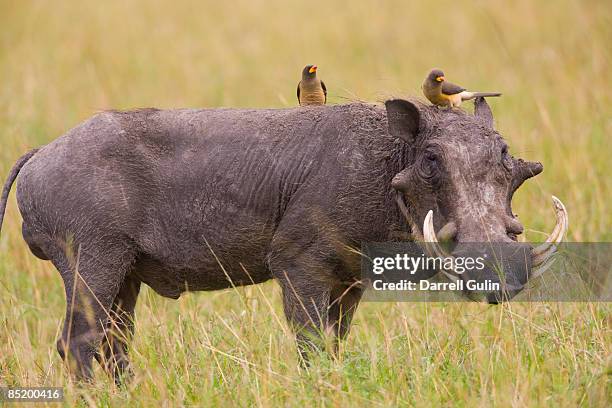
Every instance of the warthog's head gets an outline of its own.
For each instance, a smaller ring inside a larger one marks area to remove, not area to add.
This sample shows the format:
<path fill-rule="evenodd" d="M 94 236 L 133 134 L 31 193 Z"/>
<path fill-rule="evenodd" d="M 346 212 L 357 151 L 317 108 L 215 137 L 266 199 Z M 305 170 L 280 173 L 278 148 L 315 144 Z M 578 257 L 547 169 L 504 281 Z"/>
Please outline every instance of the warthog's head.
<path fill-rule="evenodd" d="M 541 163 L 519 160 L 509 154 L 507 144 L 494 128 L 491 110 L 483 98 L 477 98 L 474 116 L 459 110 L 444 110 L 398 99 L 387 101 L 386 106 L 390 134 L 406 141 L 411 147 L 408 160 L 409 166 L 395 176 L 391 185 L 397 192 L 397 203 L 410 225 L 415 238 L 425 243 L 425 249 L 432 256 L 457 259 L 483 257 L 488 260 L 484 269 L 478 271 L 478 277 L 472 272 L 459 273 L 451 268 L 441 270 L 452 280 L 458 279 L 496 282 L 500 284 L 501 291 L 485 291 L 487 301 L 494 303 L 510 298 L 520 291 L 529 279 L 542 273 L 552 261 L 551 257 L 567 228 L 567 214 L 562 203 L 553 197 L 558 223 L 547 242 L 534 249 L 529 244 L 516 242 L 516 237 L 523 232 L 523 227 L 511 210 L 512 195 L 525 180 L 540 173 L 543 169 Z"/>

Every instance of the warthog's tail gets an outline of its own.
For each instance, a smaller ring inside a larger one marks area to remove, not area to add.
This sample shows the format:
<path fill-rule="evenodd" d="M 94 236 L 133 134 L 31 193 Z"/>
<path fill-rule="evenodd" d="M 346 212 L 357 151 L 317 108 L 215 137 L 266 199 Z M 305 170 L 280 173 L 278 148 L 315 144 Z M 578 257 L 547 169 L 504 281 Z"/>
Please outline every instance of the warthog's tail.
<path fill-rule="evenodd" d="M 0 230 L 1 232 L 3 220 L 8 198 L 12 185 L 17 177 L 21 169 L 39 150 L 38 148 L 29 151 L 18 159 L 14 166 L 13 166 L 5 183 L 3 188 L 2 193 L 0 200 Z"/>

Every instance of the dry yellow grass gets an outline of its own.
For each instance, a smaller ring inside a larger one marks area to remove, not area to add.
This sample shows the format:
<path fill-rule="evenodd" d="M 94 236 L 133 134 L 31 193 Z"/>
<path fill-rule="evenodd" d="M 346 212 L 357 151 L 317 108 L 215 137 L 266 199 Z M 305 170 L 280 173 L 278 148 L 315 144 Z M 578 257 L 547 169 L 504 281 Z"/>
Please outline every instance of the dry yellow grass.
<path fill-rule="evenodd" d="M 443 68 L 450 80 L 475 89 L 501 91 L 504 97 L 491 101 L 498 127 L 516 155 L 544 162 L 545 172 L 525 185 L 515 198 L 514 209 L 528 228 L 527 238 L 536 240 L 553 225 L 549 194 L 559 195 L 570 214 L 570 241 L 611 241 L 609 136 L 612 132 L 611 64 L 612 10 L 606 1 L 478 1 L 314 3 L 252 0 L 233 2 L 140 1 L 74 2 L 4 2 L 0 4 L 0 173 L 2 177 L 25 150 L 48 142 L 100 109 L 143 107 L 279 107 L 295 105 L 295 87 L 304 64 L 316 63 L 330 93 L 330 104 L 353 99 L 379 101 L 390 95 L 418 95 L 422 78 L 433 65 Z M 179 405 L 342 406 L 378 405 L 551 406 L 610 406 L 610 306 L 603 304 L 510 304 L 497 307 L 475 304 L 362 304 L 340 361 L 321 360 L 309 374 L 297 372 L 293 342 L 284 325 L 276 283 L 237 290 L 184 296 L 172 302 L 145 290 L 137 308 L 137 333 L 132 352 L 137 377 L 126 389 L 118 390 L 99 372 L 96 386 L 82 391 L 68 383 L 54 346 L 64 309 L 62 281 L 51 265 L 34 259 L 20 236 L 20 218 L 12 195 L 0 241 L 0 385 L 66 385 L 69 403 L 121 406 Z"/>

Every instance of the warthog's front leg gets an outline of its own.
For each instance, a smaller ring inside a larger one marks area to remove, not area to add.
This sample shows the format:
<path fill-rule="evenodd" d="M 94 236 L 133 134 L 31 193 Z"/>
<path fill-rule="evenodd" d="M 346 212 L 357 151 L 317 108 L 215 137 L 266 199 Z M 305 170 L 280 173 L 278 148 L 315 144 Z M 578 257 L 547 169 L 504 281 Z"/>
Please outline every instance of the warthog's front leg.
<path fill-rule="evenodd" d="M 331 335 L 335 343 L 335 330 L 329 321 L 329 310 L 331 287 L 316 282 L 299 279 L 291 279 L 289 272 L 284 279 L 280 280 L 283 293 L 283 304 L 286 317 L 292 329 L 296 335 L 298 350 L 302 364 L 306 364 L 311 353 L 325 350 L 325 339 Z"/>
<path fill-rule="evenodd" d="M 357 308 L 363 292 L 361 288 L 355 285 L 351 286 L 343 285 L 336 285 L 331 293 L 328 317 L 330 327 L 334 330 L 334 335 L 340 340 L 345 338 L 348 334 L 352 318 Z"/>
<path fill-rule="evenodd" d="M 338 349 L 338 340 L 347 334 L 351 319 L 361 296 L 361 289 L 346 284 L 341 281 L 340 276 L 352 276 L 341 269 L 345 267 L 345 259 L 339 256 L 346 246 L 340 244 L 340 237 L 334 234 L 333 225 L 328 221 L 322 220 L 310 214 L 302 214 L 299 208 L 296 214 L 285 214 L 286 219 L 278 228 L 273 240 L 268 258 L 268 263 L 271 273 L 280 284 L 283 292 L 283 304 L 286 317 L 296 336 L 301 362 L 306 363 L 308 359 L 308 354 L 328 349 L 333 352 Z"/>

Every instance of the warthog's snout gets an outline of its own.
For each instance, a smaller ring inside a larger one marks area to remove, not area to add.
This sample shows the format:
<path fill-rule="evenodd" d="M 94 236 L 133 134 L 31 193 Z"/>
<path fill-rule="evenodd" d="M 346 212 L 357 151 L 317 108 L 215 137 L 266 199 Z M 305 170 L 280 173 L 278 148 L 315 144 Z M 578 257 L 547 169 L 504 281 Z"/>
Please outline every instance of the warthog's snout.
<path fill-rule="evenodd" d="M 466 268 L 449 272 L 463 281 L 467 296 L 474 300 L 486 300 L 490 303 L 497 303 L 509 300 L 521 291 L 526 283 L 532 266 L 531 245 L 524 243 L 510 242 L 502 243 L 459 243 L 450 256 L 456 259 L 463 259 L 463 265 L 466 260 L 471 260 L 473 267 L 468 269 Z"/>
<path fill-rule="evenodd" d="M 526 243 L 511 242 L 495 243 L 458 243 L 452 253 L 448 253 L 439 243 L 433 224 L 433 211 L 429 211 L 424 221 L 423 228 L 424 246 L 429 255 L 433 257 L 451 258 L 455 260 L 459 258 L 479 260 L 483 267 L 474 267 L 468 271 L 448 269 L 441 270 L 451 280 L 456 281 L 460 279 L 471 282 L 471 287 L 477 290 L 470 290 L 470 286 L 466 285 L 466 294 L 471 298 L 480 300 L 483 296 L 490 303 L 497 303 L 510 299 L 520 292 L 528 280 L 540 276 L 554 261 L 554 255 L 568 228 L 568 216 L 564 204 L 553 195 L 552 199 L 556 215 L 556 224 L 551 234 L 544 243 L 534 248 Z M 450 264 L 456 265 L 465 263 L 455 261 Z"/>

